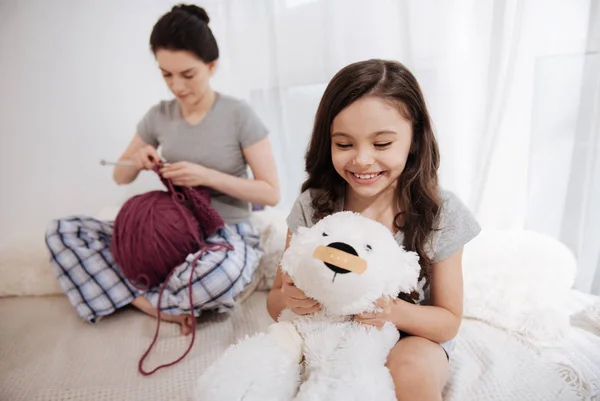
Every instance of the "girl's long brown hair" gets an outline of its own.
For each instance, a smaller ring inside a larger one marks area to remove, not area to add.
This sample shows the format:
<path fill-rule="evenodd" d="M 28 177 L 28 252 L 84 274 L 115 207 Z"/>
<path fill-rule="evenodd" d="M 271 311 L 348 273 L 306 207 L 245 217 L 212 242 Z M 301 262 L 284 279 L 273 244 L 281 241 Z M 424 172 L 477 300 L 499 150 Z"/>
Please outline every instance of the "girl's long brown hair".
<path fill-rule="evenodd" d="M 404 233 L 404 248 L 419 253 L 423 274 L 427 274 L 431 261 L 426 252 L 426 243 L 433 230 L 441 203 L 438 185 L 439 152 L 424 98 L 417 80 L 409 70 L 399 62 L 373 59 L 350 64 L 338 72 L 329 83 L 323 95 L 316 114 L 312 135 L 305 158 L 308 177 L 302 186 L 302 191 L 309 189 L 317 189 L 313 198 L 314 218 L 320 219 L 334 212 L 334 203 L 344 194 L 346 183 L 333 168 L 331 153 L 331 128 L 333 120 L 341 111 L 355 101 L 365 96 L 379 97 L 397 104 L 401 113 L 412 123 L 413 137 L 410 152 L 404 170 L 398 179 L 396 196 L 399 208 L 402 212 L 395 216 L 394 225 Z"/>

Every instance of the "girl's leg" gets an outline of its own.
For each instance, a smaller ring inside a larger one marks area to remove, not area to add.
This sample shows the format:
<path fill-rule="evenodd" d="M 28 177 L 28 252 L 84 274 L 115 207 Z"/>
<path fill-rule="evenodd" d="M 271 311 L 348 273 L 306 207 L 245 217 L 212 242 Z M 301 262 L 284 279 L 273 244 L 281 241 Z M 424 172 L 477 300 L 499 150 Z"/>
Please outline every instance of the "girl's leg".
<path fill-rule="evenodd" d="M 448 378 L 449 364 L 446 354 L 442 347 L 438 344 L 423 338 L 414 336 L 402 338 L 394 347 L 388 357 L 387 366 L 391 373 L 395 386 L 397 400 L 441 401 L 442 397 L 442 391 Z"/>

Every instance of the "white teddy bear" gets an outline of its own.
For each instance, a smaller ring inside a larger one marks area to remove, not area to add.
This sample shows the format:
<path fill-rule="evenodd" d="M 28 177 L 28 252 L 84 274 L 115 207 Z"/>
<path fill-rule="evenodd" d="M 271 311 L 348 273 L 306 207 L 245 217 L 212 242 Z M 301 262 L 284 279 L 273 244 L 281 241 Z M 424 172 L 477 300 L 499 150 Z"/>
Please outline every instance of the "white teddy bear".
<path fill-rule="evenodd" d="M 417 254 L 402 249 L 385 226 L 353 212 L 339 212 L 326 217 L 310 228 L 301 227 L 291 240 L 290 246 L 281 259 L 281 267 L 293 280 L 296 286 L 321 304 L 323 310 L 307 316 L 299 316 L 287 309 L 282 312 L 277 322 L 270 326 L 267 331 L 244 339 L 228 348 L 223 355 L 203 373 L 196 385 L 193 396 L 195 401 L 305 401 L 369 400 L 396 401 L 393 381 L 385 363 L 390 350 L 399 339 L 399 332 L 393 324 L 387 322 L 382 329 L 353 322 L 352 315 L 375 310 L 374 302 L 384 296 L 395 297 L 401 292 L 410 292 L 416 287 L 420 270 Z"/>

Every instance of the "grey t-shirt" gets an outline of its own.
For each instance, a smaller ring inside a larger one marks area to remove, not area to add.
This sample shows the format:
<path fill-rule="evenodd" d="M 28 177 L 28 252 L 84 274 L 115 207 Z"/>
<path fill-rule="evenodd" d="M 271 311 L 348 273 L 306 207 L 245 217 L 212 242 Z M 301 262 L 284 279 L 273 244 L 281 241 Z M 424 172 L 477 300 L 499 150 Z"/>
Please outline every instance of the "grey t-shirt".
<path fill-rule="evenodd" d="M 445 260 L 478 235 L 481 230 L 480 226 L 470 211 L 454 193 L 444 190 L 440 190 L 442 204 L 437 223 L 437 230 L 433 231 L 428 242 L 425 247 L 425 251 L 430 259 L 435 263 Z M 287 218 L 288 227 L 293 234 L 301 226 L 310 227 L 317 222 L 312 218 L 314 210 L 312 206 L 313 190 L 307 190 L 300 195 L 293 206 L 291 211 Z M 414 294 L 416 303 L 429 303 L 429 283 L 424 277 L 419 284 L 419 288 Z M 334 206 L 334 212 L 342 211 L 344 207 L 344 199 L 339 199 Z M 398 231 L 395 235 L 396 242 L 403 245 L 404 235 L 402 231 Z"/>
<path fill-rule="evenodd" d="M 161 156 L 169 162 L 189 161 L 231 175 L 244 178 L 248 178 L 248 166 L 242 150 L 268 135 L 268 131 L 247 103 L 229 96 L 216 93 L 214 104 L 202 121 L 195 125 L 189 124 L 183 117 L 177 100 L 163 101 L 151 108 L 138 124 L 137 133 L 146 143 L 156 147 L 161 146 Z M 251 204 L 212 189 L 211 194 L 211 204 L 229 225 L 249 220 L 251 212 Z"/>

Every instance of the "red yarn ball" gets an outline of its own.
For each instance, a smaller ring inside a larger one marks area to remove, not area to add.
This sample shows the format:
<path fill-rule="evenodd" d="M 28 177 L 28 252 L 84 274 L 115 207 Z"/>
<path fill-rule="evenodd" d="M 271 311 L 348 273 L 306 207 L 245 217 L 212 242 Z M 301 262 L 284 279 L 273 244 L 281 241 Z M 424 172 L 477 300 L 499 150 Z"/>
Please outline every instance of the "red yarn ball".
<path fill-rule="evenodd" d="M 116 262 L 120 267 L 125 277 L 134 285 L 144 289 L 160 284 L 165 280 L 173 268 L 183 263 L 189 254 L 197 252 L 199 247 L 198 241 L 200 230 L 199 222 L 190 209 L 175 200 L 169 192 L 161 191 L 152 191 L 131 198 L 123 205 L 114 222 L 113 236 L 111 246 L 111 250 Z"/>

